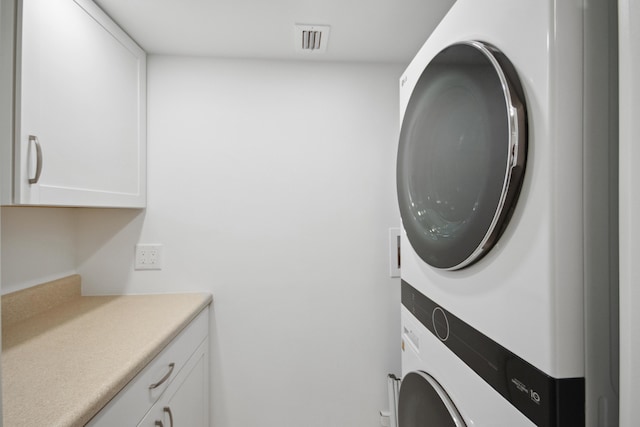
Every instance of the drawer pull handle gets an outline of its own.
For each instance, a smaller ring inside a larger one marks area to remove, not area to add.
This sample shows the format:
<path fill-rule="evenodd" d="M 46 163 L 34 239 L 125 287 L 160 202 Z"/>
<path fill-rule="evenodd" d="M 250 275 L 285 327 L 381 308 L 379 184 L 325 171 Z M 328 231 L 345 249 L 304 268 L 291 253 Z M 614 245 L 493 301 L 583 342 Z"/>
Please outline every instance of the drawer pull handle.
<path fill-rule="evenodd" d="M 165 375 L 165 376 L 161 378 L 158 382 L 150 385 L 148 389 L 154 389 L 158 387 L 164 383 L 170 376 L 175 366 L 175 362 L 174 364 L 173 362 L 168 365 L 169 366 L 169 370 Z"/>
<path fill-rule="evenodd" d="M 172 413 L 170 407 L 166 406 L 168 407 L 164 407 L 163 410 L 165 412 L 168 414 L 170 423 L 170 427 L 173 427 L 173 420 Z"/>

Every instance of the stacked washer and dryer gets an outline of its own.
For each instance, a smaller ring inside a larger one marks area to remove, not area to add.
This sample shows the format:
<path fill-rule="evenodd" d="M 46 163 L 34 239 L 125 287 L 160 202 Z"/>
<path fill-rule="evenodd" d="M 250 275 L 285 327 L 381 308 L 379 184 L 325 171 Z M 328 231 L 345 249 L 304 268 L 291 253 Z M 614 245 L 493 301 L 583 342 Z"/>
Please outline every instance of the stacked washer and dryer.
<path fill-rule="evenodd" d="M 403 225 L 401 284 L 402 381 L 398 407 L 399 427 L 617 426 L 617 345 L 616 320 L 617 248 L 616 155 L 615 2 L 604 0 L 458 0 L 412 61 L 400 80 L 401 130 L 397 163 L 398 198 Z"/>

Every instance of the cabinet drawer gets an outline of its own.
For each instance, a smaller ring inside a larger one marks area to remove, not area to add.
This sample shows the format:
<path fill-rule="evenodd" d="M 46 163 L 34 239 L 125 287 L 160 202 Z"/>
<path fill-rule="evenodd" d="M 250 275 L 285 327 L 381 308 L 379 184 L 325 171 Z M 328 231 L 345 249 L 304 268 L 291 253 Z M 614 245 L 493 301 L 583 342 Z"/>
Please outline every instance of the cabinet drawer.
<path fill-rule="evenodd" d="M 160 426 L 171 427 L 175 426 L 192 427 L 205 427 L 209 426 L 208 355 L 208 340 L 205 340 L 191 357 L 185 366 L 178 374 L 161 398 L 155 404 L 137 427 L 156 427 Z"/>
<path fill-rule="evenodd" d="M 207 307 L 163 350 L 86 425 L 94 427 L 110 427 L 122 425 L 136 425 L 145 415 L 164 392 L 202 342 L 207 338 L 209 321 L 208 316 L 209 311 Z M 158 385 L 150 388 L 154 384 Z"/>

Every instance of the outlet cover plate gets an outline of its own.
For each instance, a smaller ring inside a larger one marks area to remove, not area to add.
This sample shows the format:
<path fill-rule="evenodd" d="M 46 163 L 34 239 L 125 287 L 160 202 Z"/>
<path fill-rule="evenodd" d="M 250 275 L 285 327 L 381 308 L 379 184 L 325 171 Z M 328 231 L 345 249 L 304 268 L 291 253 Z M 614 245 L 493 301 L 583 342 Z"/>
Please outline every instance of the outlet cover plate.
<path fill-rule="evenodd" d="M 162 267 L 162 244 L 137 244 L 135 248 L 135 270 L 160 270 Z"/>

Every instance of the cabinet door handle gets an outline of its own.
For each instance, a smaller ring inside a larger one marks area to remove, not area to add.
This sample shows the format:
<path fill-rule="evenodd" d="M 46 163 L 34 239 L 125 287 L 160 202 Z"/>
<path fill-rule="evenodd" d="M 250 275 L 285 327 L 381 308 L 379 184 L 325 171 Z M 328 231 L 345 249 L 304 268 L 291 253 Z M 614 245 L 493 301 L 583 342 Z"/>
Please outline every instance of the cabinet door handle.
<path fill-rule="evenodd" d="M 173 420 L 172 413 L 170 407 L 166 406 L 168 407 L 164 407 L 163 410 L 165 412 L 168 414 L 170 423 L 170 427 L 173 427 Z"/>
<path fill-rule="evenodd" d="M 164 427 L 163 423 L 161 422 L 163 421 L 156 420 L 154 425 L 158 427 Z"/>
<path fill-rule="evenodd" d="M 169 371 L 156 383 L 151 384 L 148 389 L 154 389 L 158 387 L 166 381 L 170 376 L 174 368 L 175 364 L 173 362 L 168 365 L 169 367 Z"/>
<path fill-rule="evenodd" d="M 28 179 L 29 184 L 33 184 L 37 183 L 40 177 L 42 170 L 42 151 L 41 146 L 37 137 L 33 135 L 29 135 L 29 145 L 34 144 L 36 149 L 36 171 L 34 177 Z"/>

